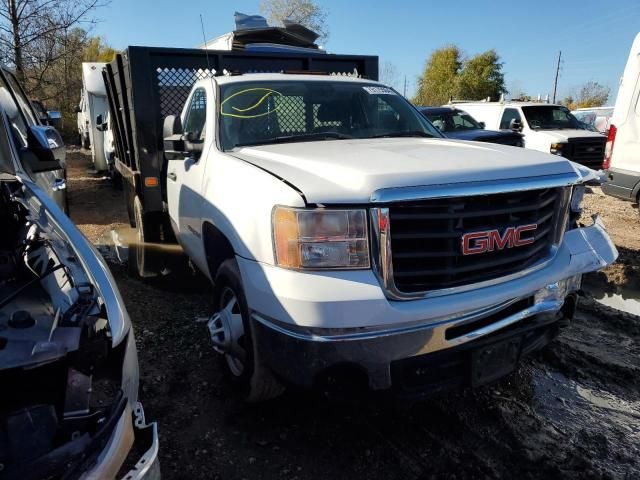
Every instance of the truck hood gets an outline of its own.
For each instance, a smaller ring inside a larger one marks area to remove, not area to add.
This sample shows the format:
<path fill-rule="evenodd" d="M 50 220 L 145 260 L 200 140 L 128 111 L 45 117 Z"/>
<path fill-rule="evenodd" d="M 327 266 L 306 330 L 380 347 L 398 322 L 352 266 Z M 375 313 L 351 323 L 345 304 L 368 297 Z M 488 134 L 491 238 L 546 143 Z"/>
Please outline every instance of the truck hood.
<path fill-rule="evenodd" d="M 549 139 L 551 143 L 555 143 L 566 142 L 570 139 L 585 138 L 596 138 L 601 139 L 605 136 L 598 132 L 594 132 L 586 130 L 576 129 L 563 129 L 561 130 L 532 130 L 526 134 L 532 134 L 540 136 L 545 136 Z"/>
<path fill-rule="evenodd" d="M 379 189 L 436 185 L 475 181 L 503 180 L 508 184 L 509 180 L 526 177 L 575 173 L 572 163 L 560 157 L 536 151 L 494 144 L 458 141 L 445 139 L 401 138 L 336 140 L 279 144 L 239 148 L 230 153 L 234 156 L 253 164 L 285 180 L 300 190 L 309 203 L 368 203 L 373 192 Z"/>

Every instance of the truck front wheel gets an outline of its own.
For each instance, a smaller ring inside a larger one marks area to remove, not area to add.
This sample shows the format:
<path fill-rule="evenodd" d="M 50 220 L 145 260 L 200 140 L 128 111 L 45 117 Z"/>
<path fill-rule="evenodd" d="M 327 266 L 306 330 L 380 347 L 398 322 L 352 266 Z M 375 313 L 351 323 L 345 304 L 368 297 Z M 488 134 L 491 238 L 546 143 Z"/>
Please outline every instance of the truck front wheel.
<path fill-rule="evenodd" d="M 247 402 L 258 402 L 268 400 L 276 397 L 283 393 L 284 388 L 268 368 L 261 363 L 254 349 L 251 333 L 248 308 L 236 259 L 228 259 L 221 264 L 215 277 L 214 288 L 214 301 L 217 312 L 209 321 L 208 326 L 215 349 L 224 355 L 224 366 L 232 381 L 241 392 Z"/>

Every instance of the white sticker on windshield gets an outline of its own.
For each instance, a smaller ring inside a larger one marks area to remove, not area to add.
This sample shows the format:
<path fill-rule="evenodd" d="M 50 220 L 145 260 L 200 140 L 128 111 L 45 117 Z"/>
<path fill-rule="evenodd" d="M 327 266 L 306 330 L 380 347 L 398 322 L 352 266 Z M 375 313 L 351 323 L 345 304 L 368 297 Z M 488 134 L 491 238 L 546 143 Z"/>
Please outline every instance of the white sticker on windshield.
<path fill-rule="evenodd" d="M 387 87 L 369 86 L 365 86 L 367 87 L 363 87 L 364 90 L 373 95 L 396 95 L 396 92 L 391 89 Z"/>

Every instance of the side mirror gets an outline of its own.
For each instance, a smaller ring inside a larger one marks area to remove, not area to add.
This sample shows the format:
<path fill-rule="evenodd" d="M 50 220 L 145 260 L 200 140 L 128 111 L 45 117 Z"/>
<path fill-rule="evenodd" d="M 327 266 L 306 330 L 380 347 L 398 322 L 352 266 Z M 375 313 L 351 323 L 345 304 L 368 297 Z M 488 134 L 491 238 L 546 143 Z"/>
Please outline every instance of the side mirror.
<path fill-rule="evenodd" d="M 480 128 L 485 129 L 486 127 L 486 123 L 484 122 L 478 122 L 480 127 Z"/>
<path fill-rule="evenodd" d="M 193 157 L 193 158 L 198 159 L 201 155 L 203 150 L 204 142 L 199 136 L 192 132 L 188 132 L 183 135 L 184 141 L 185 151 Z"/>
<path fill-rule="evenodd" d="M 64 156 L 64 143 L 59 133 L 55 128 L 48 126 L 31 126 L 27 132 L 27 146 L 20 151 L 20 157 L 23 164 L 33 173 L 63 169 L 59 159 Z"/>
<path fill-rule="evenodd" d="M 183 159 L 187 156 L 187 152 L 185 152 L 185 143 L 183 136 L 181 121 L 179 116 L 170 115 L 170 116 L 165 117 L 163 124 L 164 153 L 167 160 Z"/>
<path fill-rule="evenodd" d="M 52 111 L 48 111 L 49 124 L 58 130 L 61 128 L 62 124 L 62 116 L 60 111 L 56 111 L 50 110 Z"/>
<path fill-rule="evenodd" d="M 82 111 L 81 107 L 80 106 L 76 106 L 75 108 L 75 112 L 77 113 L 81 113 Z"/>
<path fill-rule="evenodd" d="M 509 129 L 513 131 L 519 132 L 522 131 L 523 127 L 521 121 L 517 119 L 511 119 L 510 123 L 509 124 Z"/>
<path fill-rule="evenodd" d="M 96 117 L 96 129 L 99 131 L 103 132 L 107 130 L 108 129 L 108 125 L 104 118 L 105 117 L 101 114 Z"/>

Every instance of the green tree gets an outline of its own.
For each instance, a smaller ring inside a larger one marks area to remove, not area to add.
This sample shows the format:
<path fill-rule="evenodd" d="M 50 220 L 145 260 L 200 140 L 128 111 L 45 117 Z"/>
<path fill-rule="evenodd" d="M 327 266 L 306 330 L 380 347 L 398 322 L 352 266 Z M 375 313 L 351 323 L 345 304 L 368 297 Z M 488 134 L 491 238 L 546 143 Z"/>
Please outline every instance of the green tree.
<path fill-rule="evenodd" d="M 457 83 L 456 96 L 461 99 L 478 100 L 489 97 L 493 100 L 497 100 L 502 94 L 507 93 L 504 77 L 502 70 L 503 63 L 495 50 L 488 50 L 464 61 L 463 66 L 457 78 Z"/>
<path fill-rule="evenodd" d="M 83 61 L 88 62 L 111 62 L 115 57 L 117 51 L 107 44 L 102 37 L 97 36 L 88 39 L 84 48 L 83 55 Z"/>
<path fill-rule="evenodd" d="M 417 92 L 412 100 L 413 104 L 426 106 L 433 105 L 441 105 L 447 102 L 451 97 L 456 95 L 457 89 L 457 81 L 460 70 L 462 66 L 462 54 L 459 48 L 453 44 L 434 51 L 426 63 L 423 74 L 418 80 L 418 85 Z"/>

